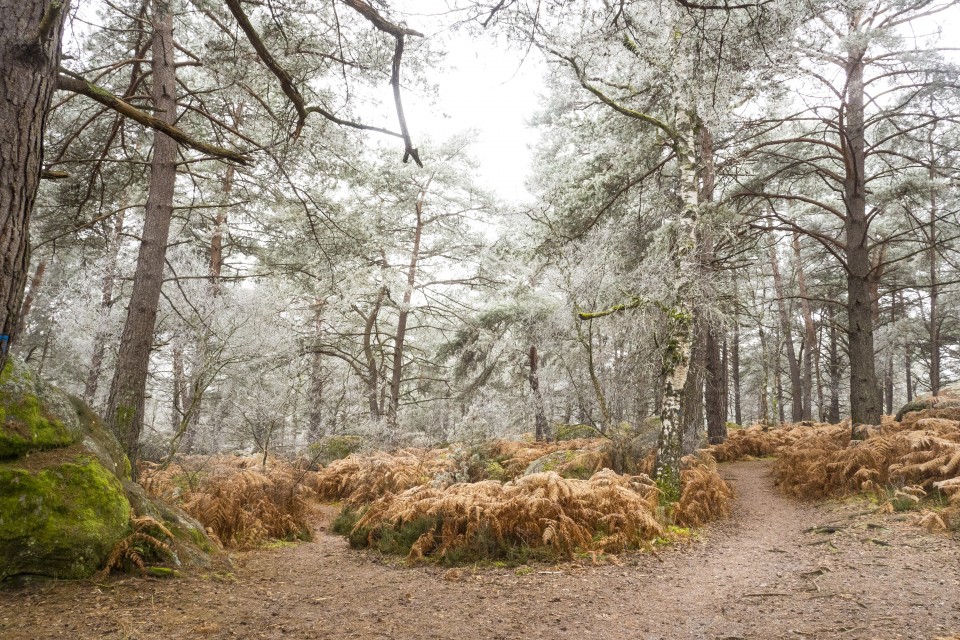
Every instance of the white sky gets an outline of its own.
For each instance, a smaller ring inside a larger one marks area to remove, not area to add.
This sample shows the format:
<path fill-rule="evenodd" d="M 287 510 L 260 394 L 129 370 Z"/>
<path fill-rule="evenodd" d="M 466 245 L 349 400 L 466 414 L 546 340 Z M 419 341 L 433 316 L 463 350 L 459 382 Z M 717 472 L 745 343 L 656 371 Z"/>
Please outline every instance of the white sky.
<path fill-rule="evenodd" d="M 418 132 L 440 140 L 470 129 L 477 130 L 477 141 L 470 149 L 479 164 L 478 178 L 481 186 L 491 190 L 505 200 L 515 202 L 530 197 L 523 184 L 530 170 L 531 147 L 536 142 L 537 132 L 525 123 L 539 107 L 544 90 L 543 79 L 544 65 L 536 54 L 523 59 L 523 52 L 498 47 L 488 39 L 464 39 L 448 53 L 444 70 L 431 72 L 429 81 L 437 86 L 438 95 L 434 106 L 407 92 L 404 96 L 407 118 L 415 144 Z"/>

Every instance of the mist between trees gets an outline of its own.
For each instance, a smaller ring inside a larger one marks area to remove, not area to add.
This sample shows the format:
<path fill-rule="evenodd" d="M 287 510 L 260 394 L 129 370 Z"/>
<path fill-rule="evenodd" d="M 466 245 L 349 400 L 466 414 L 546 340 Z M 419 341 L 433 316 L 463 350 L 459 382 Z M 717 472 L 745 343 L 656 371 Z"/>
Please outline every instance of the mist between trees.
<path fill-rule="evenodd" d="M 583 425 L 612 436 L 626 423 L 658 440 L 658 476 L 678 483 L 679 457 L 705 440 L 722 441 L 729 422 L 838 421 L 873 424 L 919 393 L 933 394 L 960 376 L 958 68 L 937 28 L 956 19 L 955 1 L 899 0 L 718 3 L 673 2 L 463 2 L 432 16 L 405 2 L 102 2 L 82 10 L 51 0 L 26 4 L 0 0 L 0 70 L 8 80 L 0 105 L 0 205 L 3 209 L 3 330 L 15 355 L 101 411 L 134 456 L 165 460 L 177 452 L 296 451 L 326 435 L 355 433 L 385 446 L 519 435 L 551 438 L 559 425 Z M 529 124 L 539 132 L 529 184 L 532 203 L 504 203 L 476 179 L 469 132 L 442 139 L 404 113 L 404 96 L 434 97 L 432 77 L 447 50 L 480 38 L 498 38 L 523 55 L 545 59 L 547 96 Z"/>

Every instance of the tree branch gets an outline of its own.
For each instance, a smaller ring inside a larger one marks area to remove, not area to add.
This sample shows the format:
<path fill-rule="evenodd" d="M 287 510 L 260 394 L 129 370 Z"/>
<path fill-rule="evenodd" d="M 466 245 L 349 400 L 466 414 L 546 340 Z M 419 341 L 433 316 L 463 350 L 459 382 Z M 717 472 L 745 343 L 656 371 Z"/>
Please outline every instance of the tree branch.
<path fill-rule="evenodd" d="M 182 145 L 192 148 L 205 154 L 243 165 L 249 164 L 249 160 L 243 152 L 233 151 L 202 142 L 194 138 L 182 130 L 140 110 L 108 91 L 85 80 L 60 73 L 58 80 L 58 89 L 84 95 L 98 102 L 122 115 L 150 128 L 165 134 Z"/>

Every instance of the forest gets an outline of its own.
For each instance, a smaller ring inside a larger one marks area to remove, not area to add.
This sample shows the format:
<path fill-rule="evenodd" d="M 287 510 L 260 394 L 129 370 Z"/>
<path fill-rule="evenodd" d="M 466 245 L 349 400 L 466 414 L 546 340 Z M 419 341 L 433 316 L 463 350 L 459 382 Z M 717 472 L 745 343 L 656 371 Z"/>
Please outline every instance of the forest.
<path fill-rule="evenodd" d="M 304 0 L 0 0 L 0 637 L 220 638 L 960 638 L 960 23 L 957 0 Z"/>

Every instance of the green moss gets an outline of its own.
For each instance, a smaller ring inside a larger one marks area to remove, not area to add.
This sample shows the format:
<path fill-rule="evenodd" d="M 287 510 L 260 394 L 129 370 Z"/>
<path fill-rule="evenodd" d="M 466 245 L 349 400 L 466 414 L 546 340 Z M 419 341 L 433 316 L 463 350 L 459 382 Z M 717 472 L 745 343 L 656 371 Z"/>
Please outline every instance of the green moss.
<path fill-rule="evenodd" d="M 336 460 L 345 458 L 362 448 L 364 441 L 360 436 L 350 435 L 335 435 L 324 437 L 309 447 L 310 457 L 315 459 L 318 462 L 325 465 Z"/>
<path fill-rule="evenodd" d="M 487 463 L 484 468 L 486 478 L 492 480 L 503 482 L 508 480 L 506 471 L 500 462 L 494 460 Z"/>
<path fill-rule="evenodd" d="M 555 441 L 564 441 L 583 438 L 596 438 L 599 434 L 598 430 L 593 426 L 586 424 L 560 424 L 555 426 Z"/>
<path fill-rule="evenodd" d="M 177 571 L 171 568 L 166 567 L 152 566 L 145 569 L 146 574 L 151 577 L 166 579 L 181 577 L 181 574 Z"/>
<path fill-rule="evenodd" d="M 97 461 L 85 456 L 77 456 L 66 462 L 56 462 L 35 472 L 10 464 L 0 464 L 0 579 L 23 572 L 62 578 L 79 578 L 89 576 L 99 568 L 111 550 L 127 533 L 130 514 L 130 506 L 117 479 Z"/>
<path fill-rule="evenodd" d="M 27 452 L 67 446 L 75 442 L 76 438 L 62 422 L 45 411 L 39 398 L 27 390 L 31 388 L 30 383 L 30 374 L 25 370 L 12 373 L 12 364 L 8 362 L 0 383 L 0 459 L 5 459 L 19 457 Z M 19 376 L 17 381 L 12 379 Z"/>

